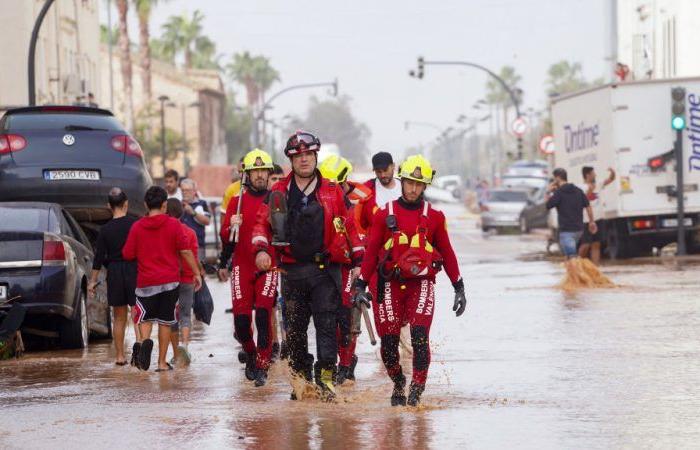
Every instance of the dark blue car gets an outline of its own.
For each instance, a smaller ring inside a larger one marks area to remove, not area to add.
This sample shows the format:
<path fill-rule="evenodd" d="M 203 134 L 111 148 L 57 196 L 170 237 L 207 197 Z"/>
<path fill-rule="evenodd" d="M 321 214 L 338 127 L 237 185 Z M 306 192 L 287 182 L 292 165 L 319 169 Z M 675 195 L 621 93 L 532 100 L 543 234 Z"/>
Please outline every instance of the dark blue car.
<path fill-rule="evenodd" d="M 143 195 L 152 182 L 144 162 L 142 148 L 109 111 L 97 108 L 73 106 L 40 106 L 9 109 L 0 120 L 0 201 L 44 201 L 57 203 L 68 209 L 79 221 L 98 222 L 108 220 L 111 215 L 106 203 L 107 194 L 113 186 L 122 187 L 129 199 L 130 213 L 137 216 L 145 215 Z"/>
<path fill-rule="evenodd" d="M 93 254 L 91 243 L 75 219 L 59 204 L 40 202 L 1 202 L 0 207 L 0 309 L 9 309 L 13 303 L 20 303 L 26 307 L 27 313 L 22 329 L 23 333 L 59 338 L 61 345 L 65 348 L 82 348 L 87 345 L 89 334 L 109 336 L 111 327 L 111 313 L 107 303 L 104 283 L 99 284 L 95 298 L 88 298 L 87 284 L 92 266 Z"/>

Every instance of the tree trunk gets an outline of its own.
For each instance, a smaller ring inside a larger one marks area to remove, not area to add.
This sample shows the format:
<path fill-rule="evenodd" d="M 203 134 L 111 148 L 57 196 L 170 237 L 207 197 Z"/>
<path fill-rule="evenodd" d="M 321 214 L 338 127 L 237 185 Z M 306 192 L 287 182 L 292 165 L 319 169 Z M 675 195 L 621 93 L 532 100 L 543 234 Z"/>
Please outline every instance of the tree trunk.
<path fill-rule="evenodd" d="M 150 34 L 149 33 L 149 21 L 150 11 L 141 11 L 139 14 L 139 41 L 140 64 L 142 71 L 141 75 L 144 93 L 146 102 L 149 103 L 152 99 L 151 66 Z"/>
<path fill-rule="evenodd" d="M 192 67 L 192 53 L 188 46 L 187 48 L 186 46 L 184 53 L 184 60 L 185 68 L 187 69 L 191 69 Z"/>
<path fill-rule="evenodd" d="M 119 16 L 119 38 L 120 62 L 124 94 L 124 98 L 126 127 L 129 132 L 133 132 L 134 128 L 134 110 L 132 88 L 132 71 L 130 49 L 130 45 L 128 33 L 127 19 L 128 7 L 128 0 L 117 0 L 117 5 Z"/>

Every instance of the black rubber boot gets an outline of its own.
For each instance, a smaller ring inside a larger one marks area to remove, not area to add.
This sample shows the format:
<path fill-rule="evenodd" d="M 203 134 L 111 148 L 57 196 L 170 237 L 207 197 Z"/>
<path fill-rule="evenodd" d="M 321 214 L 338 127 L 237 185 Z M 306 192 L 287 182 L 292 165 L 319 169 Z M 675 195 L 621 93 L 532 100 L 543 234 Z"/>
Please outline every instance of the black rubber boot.
<path fill-rule="evenodd" d="M 391 406 L 405 406 L 407 402 L 405 392 L 406 378 L 401 371 L 392 378 L 394 385 L 393 391 L 391 397 Z"/>
<path fill-rule="evenodd" d="M 342 385 L 349 377 L 350 367 L 346 366 L 343 366 L 339 365 L 337 371 L 335 383 L 337 385 Z"/>
<path fill-rule="evenodd" d="M 273 361 L 277 361 L 275 360 L 279 359 L 280 353 L 280 346 L 279 342 L 274 342 L 272 345 L 271 356 L 271 360 Z"/>
<path fill-rule="evenodd" d="M 242 350 L 238 352 L 238 359 L 241 364 L 245 364 L 247 361 L 247 353 L 244 351 Z"/>
<path fill-rule="evenodd" d="M 420 398 L 425 388 L 425 385 L 417 384 L 412 382 L 410 386 L 407 402 L 408 406 L 417 406 L 420 402 Z"/>
<path fill-rule="evenodd" d="M 253 384 L 257 387 L 260 387 L 265 385 L 268 377 L 267 370 L 263 369 L 257 369 L 255 379 L 255 383 Z"/>
<path fill-rule="evenodd" d="M 256 371 L 257 373 L 256 364 L 256 353 L 246 353 L 245 375 L 248 380 L 252 381 L 256 379 Z"/>
<path fill-rule="evenodd" d="M 358 358 L 354 353 L 352 356 L 351 364 L 350 364 L 348 373 L 347 378 L 349 380 L 355 381 L 355 376 L 354 372 L 358 362 Z"/>

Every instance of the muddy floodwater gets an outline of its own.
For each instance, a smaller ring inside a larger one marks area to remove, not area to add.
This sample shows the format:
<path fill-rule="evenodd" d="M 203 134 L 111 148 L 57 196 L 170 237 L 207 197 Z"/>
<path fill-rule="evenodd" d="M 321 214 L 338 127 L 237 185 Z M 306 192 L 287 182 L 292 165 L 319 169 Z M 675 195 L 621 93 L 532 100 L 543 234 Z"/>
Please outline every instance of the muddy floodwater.
<path fill-rule="evenodd" d="M 228 285 L 209 279 L 217 307 L 211 327 L 196 326 L 192 345 L 192 366 L 166 373 L 141 372 L 131 367 L 115 367 L 111 343 L 97 340 L 86 351 L 34 351 L 19 360 L 0 362 L 0 448 L 187 448 L 363 448 L 376 449 L 397 448 L 697 448 L 700 441 L 700 270 L 696 260 L 652 259 L 605 265 L 603 271 L 617 286 L 613 288 L 564 292 L 557 288 L 564 270 L 560 261 L 543 257 L 544 243 L 540 236 L 506 235 L 483 237 L 474 219 L 458 207 L 446 208 L 470 303 L 464 316 L 456 319 L 452 312 L 452 288 L 443 273 L 439 276 L 435 318 L 431 329 L 432 363 L 422 408 L 389 407 L 390 386 L 377 352 L 364 335 L 360 336 L 356 385 L 341 387 L 339 404 L 289 400 L 290 386 L 285 365 L 278 362 L 271 370 L 269 385 L 258 389 L 245 379 L 232 335 L 232 316 L 223 312 L 230 305 Z"/>

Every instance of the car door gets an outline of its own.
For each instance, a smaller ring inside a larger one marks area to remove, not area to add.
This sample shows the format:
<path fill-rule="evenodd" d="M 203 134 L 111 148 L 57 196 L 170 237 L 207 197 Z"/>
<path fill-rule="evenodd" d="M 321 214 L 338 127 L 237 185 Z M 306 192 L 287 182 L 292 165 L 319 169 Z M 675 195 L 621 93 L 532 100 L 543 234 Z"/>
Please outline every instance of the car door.
<path fill-rule="evenodd" d="M 530 219 L 533 228 L 545 228 L 547 225 L 547 220 L 548 212 L 546 206 L 545 193 L 545 189 L 538 189 L 534 194 L 532 198 L 533 204 L 531 208 L 532 216 Z"/>

